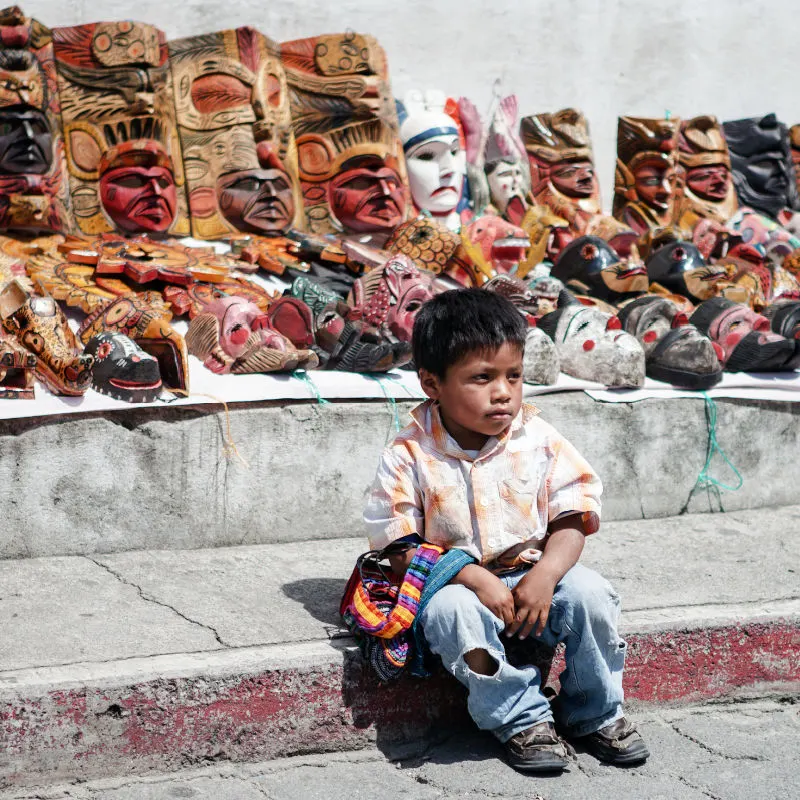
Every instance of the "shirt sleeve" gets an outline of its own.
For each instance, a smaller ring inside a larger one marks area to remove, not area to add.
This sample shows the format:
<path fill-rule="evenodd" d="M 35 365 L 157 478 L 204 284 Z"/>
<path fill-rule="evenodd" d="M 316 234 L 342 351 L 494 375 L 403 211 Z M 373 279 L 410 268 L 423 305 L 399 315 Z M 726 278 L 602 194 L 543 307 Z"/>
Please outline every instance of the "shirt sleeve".
<path fill-rule="evenodd" d="M 581 515 L 584 531 L 588 535 L 596 532 L 599 528 L 600 520 L 602 485 L 600 479 L 589 464 L 570 442 L 558 435 L 554 444 L 554 456 L 547 479 L 548 493 L 548 522 L 553 522 L 556 518 L 577 514 Z"/>
<path fill-rule="evenodd" d="M 389 447 L 385 450 L 379 464 L 364 513 L 364 518 L 371 549 L 382 549 L 394 541 L 415 535 L 424 540 L 424 521 L 422 497 L 417 481 L 413 462 Z"/>

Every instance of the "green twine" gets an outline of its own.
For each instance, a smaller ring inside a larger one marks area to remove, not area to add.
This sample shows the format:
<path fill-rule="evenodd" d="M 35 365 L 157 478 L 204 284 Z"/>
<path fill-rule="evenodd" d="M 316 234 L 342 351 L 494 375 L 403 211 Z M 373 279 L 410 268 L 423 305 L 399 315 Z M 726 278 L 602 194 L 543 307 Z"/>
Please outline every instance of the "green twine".
<path fill-rule="evenodd" d="M 401 425 L 396 400 L 387 390 L 381 376 L 365 373 L 365 377 L 366 377 L 377 382 L 380 387 L 385 398 L 389 404 L 393 413 L 395 431 L 398 432 L 401 430 Z"/>
<path fill-rule="evenodd" d="M 329 401 L 322 397 L 318 388 L 306 370 L 302 369 L 296 369 L 292 374 L 292 376 L 304 382 L 313 394 L 318 403 L 321 405 L 329 404 Z"/>
<path fill-rule="evenodd" d="M 706 392 L 702 392 L 704 399 L 708 437 L 705 463 L 699 474 L 686 502 L 680 513 L 685 513 L 692 498 L 696 492 L 705 490 L 716 495 L 720 509 L 724 511 L 720 498 L 720 490 L 735 492 L 742 488 L 744 480 L 741 474 L 731 461 L 717 440 L 717 407 L 714 401 Z M 709 472 L 712 460 L 715 454 L 719 455 L 737 477 L 736 485 L 729 485 L 712 476 Z"/>
<path fill-rule="evenodd" d="M 670 110 L 666 108 L 665 113 L 665 119 L 667 120 L 671 120 L 672 114 Z"/>

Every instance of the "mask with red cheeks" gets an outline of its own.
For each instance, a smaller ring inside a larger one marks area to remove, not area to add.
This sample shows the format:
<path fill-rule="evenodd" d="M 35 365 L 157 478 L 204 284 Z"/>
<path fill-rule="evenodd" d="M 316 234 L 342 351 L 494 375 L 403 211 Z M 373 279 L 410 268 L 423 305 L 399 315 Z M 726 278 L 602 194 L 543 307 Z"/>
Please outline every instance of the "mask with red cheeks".
<path fill-rule="evenodd" d="M 689 321 L 720 346 L 723 354 L 721 360 L 727 371 L 770 371 L 792 369 L 796 366 L 795 342 L 772 332 L 769 320 L 746 306 L 721 297 L 715 297 L 700 304 Z"/>
<path fill-rule="evenodd" d="M 174 177 L 171 171 L 163 166 L 127 166 L 107 170 L 100 178 L 100 197 L 105 210 L 119 229 L 128 232 L 164 232 L 169 228 L 175 217 L 177 205 L 177 195 Z"/>
<path fill-rule="evenodd" d="M 344 170 L 331 181 L 329 188 L 329 201 L 332 212 L 347 232 L 391 232 L 404 220 L 406 206 L 402 183 L 396 171 L 388 166 L 381 160 L 367 160 L 359 165 Z"/>
<path fill-rule="evenodd" d="M 220 345 L 225 352 L 234 358 L 240 358 L 246 351 L 259 343 L 265 347 L 282 351 L 287 349 L 286 339 L 273 329 L 265 313 L 253 303 L 234 297 L 217 299 L 207 310 L 216 315 L 220 321 Z"/>

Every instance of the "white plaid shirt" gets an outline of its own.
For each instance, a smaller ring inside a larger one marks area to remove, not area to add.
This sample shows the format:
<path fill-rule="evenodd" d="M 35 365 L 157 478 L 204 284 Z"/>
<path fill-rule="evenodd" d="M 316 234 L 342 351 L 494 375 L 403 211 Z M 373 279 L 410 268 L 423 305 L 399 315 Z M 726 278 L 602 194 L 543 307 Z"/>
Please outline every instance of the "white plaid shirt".
<path fill-rule="evenodd" d="M 447 548 L 462 548 L 486 566 L 502 555 L 530 548 L 541 549 L 550 522 L 565 515 L 580 514 L 587 535 L 598 530 L 602 483 L 578 451 L 551 426 L 538 418 L 538 409 L 525 403 L 507 430 L 498 437 L 490 437 L 475 459 L 459 447 L 443 426 L 437 404 L 429 400 L 412 411 L 412 421 L 383 452 L 364 515 L 371 547 L 377 550 L 413 533 L 426 541 Z"/>

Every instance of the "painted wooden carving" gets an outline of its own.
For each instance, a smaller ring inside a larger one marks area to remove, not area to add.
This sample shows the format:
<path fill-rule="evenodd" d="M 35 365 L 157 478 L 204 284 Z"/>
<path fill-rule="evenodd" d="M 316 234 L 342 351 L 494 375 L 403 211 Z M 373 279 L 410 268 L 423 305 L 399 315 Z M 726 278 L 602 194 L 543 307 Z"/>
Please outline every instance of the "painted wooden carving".
<path fill-rule="evenodd" d="M 590 220 L 601 212 L 600 188 L 595 170 L 588 123 L 581 112 L 571 107 L 551 114 L 545 113 L 522 118 L 520 134 L 528 154 L 531 176 L 531 194 L 535 204 L 548 206 L 554 214 L 567 222 L 574 237 L 584 234 Z"/>
<path fill-rule="evenodd" d="M 173 95 L 165 35 L 153 26 L 131 21 L 119 21 L 53 29 L 53 37 L 73 213 L 80 230 L 90 235 L 114 230 L 124 233 L 137 233 L 189 235 L 181 151 L 176 125 Z"/>
<path fill-rule="evenodd" d="M 250 26 L 168 42 L 177 118 L 182 146 L 193 235 L 199 238 L 212 239 L 240 231 L 269 236 L 280 236 L 292 228 L 303 228 L 304 218 L 297 169 L 297 155 L 292 132 L 288 90 L 278 45 Z"/>
<path fill-rule="evenodd" d="M 711 219 L 724 224 L 732 217 L 738 207 L 730 166 L 730 157 L 722 128 L 715 117 L 707 115 L 681 121 L 678 143 L 678 160 L 681 170 L 681 192 L 674 219 L 683 229 L 690 232 L 700 219 Z"/>
<path fill-rule="evenodd" d="M 117 331 L 129 337 L 144 350 L 156 358 L 164 387 L 170 391 L 189 392 L 188 358 L 185 341 L 171 326 L 172 312 L 162 296 L 158 292 L 149 291 L 123 295 L 97 309 L 87 317 L 77 333 L 85 345 L 96 335 L 105 331 Z"/>
<path fill-rule="evenodd" d="M 157 359 L 147 353 L 132 340 L 120 332 L 108 331 L 97 334 L 87 343 L 84 352 L 94 357 L 92 388 L 101 393 L 125 402 L 142 403 L 155 401 L 161 393 L 162 383 Z"/>
<path fill-rule="evenodd" d="M 398 106 L 400 114 L 400 133 L 406 160 L 411 197 L 417 209 L 428 214 L 451 230 L 458 231 L 461 223 L 458 212 L 467 206 L 464 196 L 467 168 L 466 151 L 456 117 L 457 109 L 440 91 L 410 91 Z"/>
<path fill-rule="evenodd" d="M 69 193 L 54 64 L 51 32 L 37 21 L 25 16 L 19 7 L 13 6 L 0 11 L 0 230 L 17 230 L 31 232 L 50 230 L 61 231 L 70 229 Z"/>
<path fill-rule="evenodd" d="M 38 297 L 30 295 L 18 281 L 14 280 L 0 292 L 0 314 L 3 329 L 36 357 L 36 377 L 52 392 L 59 395 L 78 396 L 84 394 L 91 384 L 93 356 L 81 354 L 76 338 L 59 306 L 52 297 Z"/>
<path fill-rule="evenodd" d="M 350 32 L 308 38 L 281 44 L 281 55 L 288 82 L 293 129 L 296 139 L 301 186 L 309 230 L 316 233 L 338 232 L 376 235 L 385 238 L 406 218 L 406 174 L 398 133 L 397 116 L 389 82 L 385 53 L 373 37 Z"/>
<path fill-rule="evenodd" d="M 627 117 L 620 117 L 618 126 L 617 155 L 613 215 L 640 234 L 670 224 L 674 215 L 676 196 L 677 139 L 680 123 L 679 119 L 654 119 Z"/>
<path fill-rule="evenodd" d="M 36 356 L 13 339 L 0 337 L 0 399 L 34 399 L 34 373 L 37 362 Z"/>
<path fill-rule="evenodd" d="M 243 298 L 224 297 L 212 300 L 191 322 L 186 337 L 186 343 L 190 353 L 200 359 L 207 368 L 218 374 L 240 374 L 291 371 L 297 368 L 310 369 L 318 366 L 319 360 L 316 353 L 308 349 L 297 349 L 291 341 L 276 330 L 262 309 Z"/>
<path fill-rule="evenodd" d="M 734 184 L 740 204 L 751 208 L 774 219 L 787 210 L 789 214 L 798 207 L 798 194 L 793 173 L 788 130 L 772 113 L 760 118 L 741 119 L 722 123 L 730 153 Z"/>

